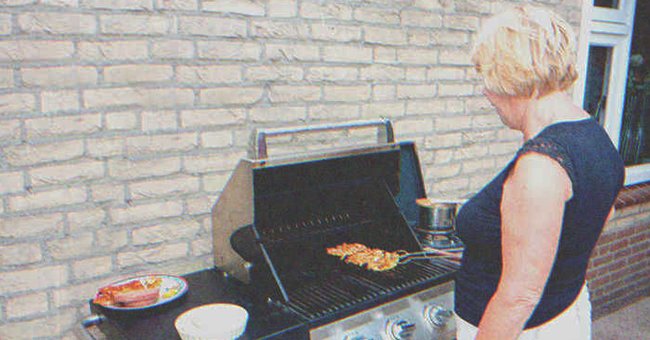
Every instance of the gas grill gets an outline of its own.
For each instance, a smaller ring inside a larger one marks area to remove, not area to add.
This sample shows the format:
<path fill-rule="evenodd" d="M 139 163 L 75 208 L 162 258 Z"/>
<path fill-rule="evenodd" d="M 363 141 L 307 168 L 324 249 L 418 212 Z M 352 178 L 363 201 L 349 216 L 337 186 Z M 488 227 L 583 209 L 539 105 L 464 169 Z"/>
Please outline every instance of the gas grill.
<path fill-rule="evenodd" d="M 413 230 L 418 220 L 418 210 L 414 200 L 425 196 L 418 158 L 413 143 L 398 143 L 394 141 L 391 123 L 387 120 L 346 123 L 338 125 L 259 130 L 255 135 L 255 157 L 240 161 L 214 207 L 212 213 L 215 266 L 231 278 L 235 278 L 255 292 L 257 303 L 266 304 L 297 317 L 309 325 L 310 339 L 429 339 L 433 338 L 450 339 L 454 337 L 454 328 L 451 316 L 451 278 L 458 265 L 443 259 L 410 262 L 384 272 L 374 272 L 342 261 L 337 257 L 326 254 L 326 249 L 344 243 L 359 243 L 388 251 L 418 251 L 422 248 Z M 347 129 L 378 127 L 378 142 L 368 145 L 288 156 L 267 157 L 267 141 L 270 137 Z"/>

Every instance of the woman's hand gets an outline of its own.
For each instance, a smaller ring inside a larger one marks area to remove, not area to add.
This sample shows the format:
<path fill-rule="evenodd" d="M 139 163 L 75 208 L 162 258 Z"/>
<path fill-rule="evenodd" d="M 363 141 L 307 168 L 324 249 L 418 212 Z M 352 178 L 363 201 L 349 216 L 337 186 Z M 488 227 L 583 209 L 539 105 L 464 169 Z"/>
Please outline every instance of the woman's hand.
<path fill-rule="evenodd" d="M 521 156 L 504 184 L 501 206 L 502 224 L 502 274 L 496 291 L 489 303 L 481 321 L 476 339 L 516 339 L 539 301 L 553 265 L 560 237 L 565 202 L 572 197 L 572 185 L 567 173 L 556 161 L 542 154 L 532 152 Z"/>

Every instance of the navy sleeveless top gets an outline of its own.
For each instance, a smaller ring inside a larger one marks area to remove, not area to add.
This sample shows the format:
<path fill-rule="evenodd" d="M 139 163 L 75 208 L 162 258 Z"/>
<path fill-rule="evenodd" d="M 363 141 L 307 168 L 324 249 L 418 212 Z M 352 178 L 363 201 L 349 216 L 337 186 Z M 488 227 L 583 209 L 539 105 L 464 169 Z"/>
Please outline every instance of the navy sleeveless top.
<path fill-rule="evenodd" d="M 562 166 L 571 180 L 573 196 L 566 204 L 556 258 L 540 301 L 526 324 L 525 329 L 538 326 L 557 316 L 573 303 L 584 283 L 589 258 L 616 197 L 624 183 L 624 164 L 606 132 L 593 118 L 563 122 L 550 125 L 524 144 L 506 167 L 489 183 L 463 206 L 457 217 L 457 233 L 465 245 L 461 266 L 457 274 L 455 286 L 455 311 L 461 318 L 477 327 L 488 303 L 495 291 L 501 274 L 501 221 L 500 206 L 504 181 L 519 157 L 528 152 L 536 152 L 550 156 Z"/>

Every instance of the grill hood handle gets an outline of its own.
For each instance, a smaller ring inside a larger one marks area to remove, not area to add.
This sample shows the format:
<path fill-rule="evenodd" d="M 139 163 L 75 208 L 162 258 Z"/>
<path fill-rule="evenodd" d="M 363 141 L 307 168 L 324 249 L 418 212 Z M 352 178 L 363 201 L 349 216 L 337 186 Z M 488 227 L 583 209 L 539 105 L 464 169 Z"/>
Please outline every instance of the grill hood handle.
<path fill-rule="evenodd" d="M 376 120 L 368 120 L 354 121 L 338 124 L 311 125 L 295 127 L 259 129 L 255 131 L 254 147 L 256 159 L 264 159 L 268 158 L 267 145 L 267 138 L 272 137 L 286 135 L 292 135 L 306 133 L 320 132 L 340 130 L 346 130 L 354 128 L 363 128 L 378 127 L 378 143 L 394 143 L 394 135 L 392 125 L 389 119 L 378 119 Z"/>

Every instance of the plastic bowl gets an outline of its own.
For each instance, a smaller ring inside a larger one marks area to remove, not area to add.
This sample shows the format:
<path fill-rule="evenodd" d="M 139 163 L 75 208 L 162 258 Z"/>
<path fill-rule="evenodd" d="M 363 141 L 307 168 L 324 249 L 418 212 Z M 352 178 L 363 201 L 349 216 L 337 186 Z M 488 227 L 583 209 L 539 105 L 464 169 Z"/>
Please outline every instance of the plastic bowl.
<path fill-rule="evenodd" d="M 200 306 L 189 310 L 180 315 L 175 322 L 175 326 L 182 340 L 228 340 L 235 339 L 243 334 L 245 330 L 248 318 L 248 312 L 239 305 L 219 303 Z"/>

